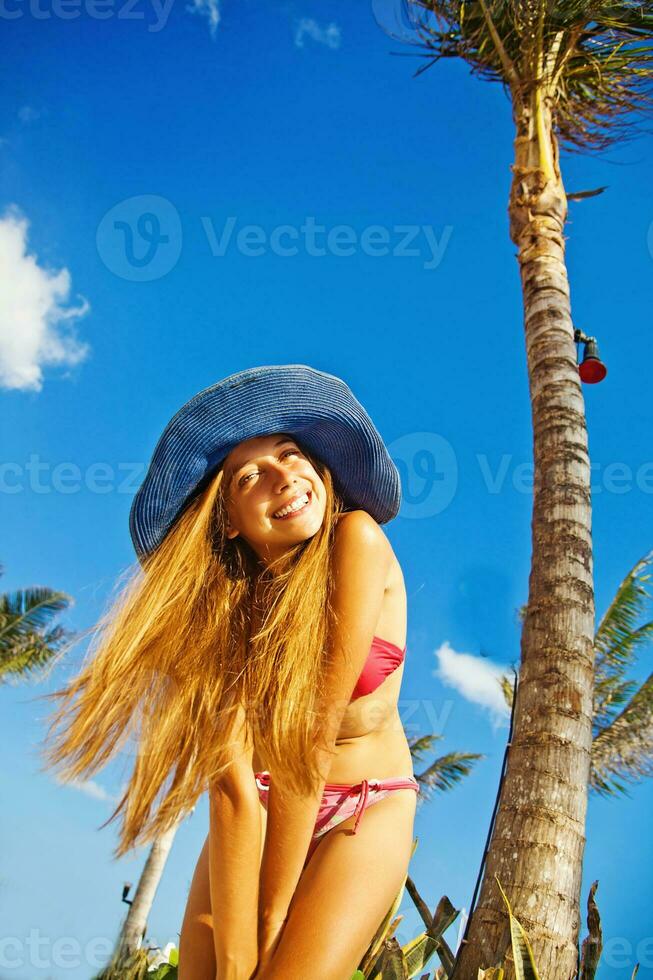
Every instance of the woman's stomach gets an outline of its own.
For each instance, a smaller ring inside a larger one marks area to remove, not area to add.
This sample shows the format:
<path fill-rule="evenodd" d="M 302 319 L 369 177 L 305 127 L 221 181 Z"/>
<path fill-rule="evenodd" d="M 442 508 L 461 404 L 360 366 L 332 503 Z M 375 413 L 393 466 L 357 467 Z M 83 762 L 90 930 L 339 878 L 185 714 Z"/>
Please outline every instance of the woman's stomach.
<path fill-rule="evenodd" d="M 398 711 L 398 701 L 403 671 L 403 665 L 372 692 L 351 702 L 345 712 L 327 771 L 326 782 L 335 783 L 357 783 L 364 779 L 376 778 L 380 779 L 413 775 L 412 755 Z M 255 771 L 269 770 L 262 756 L 254 751 L 253 764 Z"/>
<path fill-rule="evenodd" d="M 327 778 L 327 782 L 336 783 L 357 783 L 364 779 L 376 778 L 381 779 L 413 775 L 412 757 L 406 736 L 397 712 L 395 723 L 383 729 L 374 730 L 344 739 L 338 739 L 335 746 L 336 754 L 332 756 Z"/>

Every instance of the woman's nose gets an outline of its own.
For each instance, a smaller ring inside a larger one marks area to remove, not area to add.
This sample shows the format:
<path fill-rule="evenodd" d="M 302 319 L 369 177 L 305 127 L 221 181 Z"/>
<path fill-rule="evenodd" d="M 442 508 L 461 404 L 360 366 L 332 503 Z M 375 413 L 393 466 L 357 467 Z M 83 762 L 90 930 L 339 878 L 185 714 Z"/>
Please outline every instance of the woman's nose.
<path fill-rule="evenodd" d="M 275 489 L 283 489 L 293 483 L 294 479 L 282 463 L 277 463 L 274 467 L 276 472 L 273 481 Z"/>

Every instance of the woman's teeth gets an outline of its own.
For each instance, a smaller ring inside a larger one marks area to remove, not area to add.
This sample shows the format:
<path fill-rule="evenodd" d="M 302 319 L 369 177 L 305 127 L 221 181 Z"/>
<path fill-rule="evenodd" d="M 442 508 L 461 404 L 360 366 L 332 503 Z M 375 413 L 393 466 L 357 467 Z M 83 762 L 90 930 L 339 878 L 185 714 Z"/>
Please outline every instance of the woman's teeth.
<path fill-rule="evenodd" d="M 292 513 L 299 511 L 308 505 L 309 501 L 309 494 L 305 493 L 290 505 L 273 514 L 274 519 L 281 519 Z"/>

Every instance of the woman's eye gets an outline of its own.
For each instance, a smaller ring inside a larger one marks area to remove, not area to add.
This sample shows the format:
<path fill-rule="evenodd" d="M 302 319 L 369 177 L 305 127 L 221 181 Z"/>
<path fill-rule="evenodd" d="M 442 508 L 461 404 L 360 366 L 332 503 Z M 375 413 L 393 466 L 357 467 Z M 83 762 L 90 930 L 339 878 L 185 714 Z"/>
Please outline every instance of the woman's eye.
<path fill-rule="evenodd" d="M 239 481 L 239 486 L 243 486 L 249 481 L 250 477 L 255 475 L 260 471 L 252 471 L 252 472 L 242 477 Z M 298 449 L 290 449 L 283 452 L 280 458 L 283 458 L 289 454 L 302 455 Z"/>

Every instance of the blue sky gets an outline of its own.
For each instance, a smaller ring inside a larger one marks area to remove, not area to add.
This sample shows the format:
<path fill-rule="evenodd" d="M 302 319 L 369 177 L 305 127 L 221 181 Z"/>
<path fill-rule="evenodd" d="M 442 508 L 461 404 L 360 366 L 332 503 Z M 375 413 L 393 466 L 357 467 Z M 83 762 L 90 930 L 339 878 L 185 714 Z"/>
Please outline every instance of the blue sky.
<path fill-rule="evenodd" d="M 46 584 L 75 598 L 64 625 L 79 631 L 93 625 L 119 575 L 134 559 L 128 528 L 129 507 L 160 432 L 173 413 L 194 393 L 235 371 L 259 364 L 304 363 L 343 377 L 372 415 L 401 471 L 404 490 L 402 513 L 385 529 L 404 570 L 409 600 L 408 650 L 400 710 L 408 734 L 439 733 L 438 753 L 459 750 L 485 754 L 465 783 L 419 808 L 411 874 L 432 909 L 444 893 L 460 910 L 468 908 L 483 848 L 507 731 L 488 679 L 519 657 L 518 607 L 528 599 L 531 429 L 518 268 L 506 221 L 513 134 L 509 106 L 500 86 L 478 81 L 463 64 L 443 63 L 413 79 L 419 60 L 390 54 L 407 50 L 380 30 L 370 4 L 225 1 L 221 6 L 118 0 L 101 8 L 86 0 L 6 0 L 3 17 L 5 75 L 0 92 L 0 316 L 4 589 Z M 609 372 L 603 384 L 584 387 L 593 470 L 593 530 L 597 615 L 604 611 L 622 577 L 651 546 L 650 290 L 653 267 L 653 197 L 650 184 L 651 134 L 597 156 L 562 155 L 567 191 L 608 186 L 602 196 L 571 204 L 566 234 L 574 324 L 597 338 Z M 65 786 L 37 770 L 47 705 L 32 699 L 61 684 L 80 667 L 83 645 L 44 682 L 0 689 L 3 785 L 0 905 L 3 980 L 87 980 L 101 966 L 127 908 L 119 902 L 123 881 L 136 882 L 146 851 L 114 862 L 115 824 L 101 831 L 130 760 L 116 760 L 84 787 Z M 628 976 L 638 958 L 642 977 L 653 976 L 650 781 L 613 801 L 590 798 L 582 898 L 596 878 L 606 945 L 599 980 Z M 148 935 L 153 944 L 177 939 L 190 878 L 209 823 L 204 799 L 178 834 L 150 919 Z M 398 938 L 406 942 L 421 925 L 407 897 Z M 635 674 L 641 680 L 650 672 L 648 649 Z M 458 922 L 447 936 L 456 945 Z"/>

